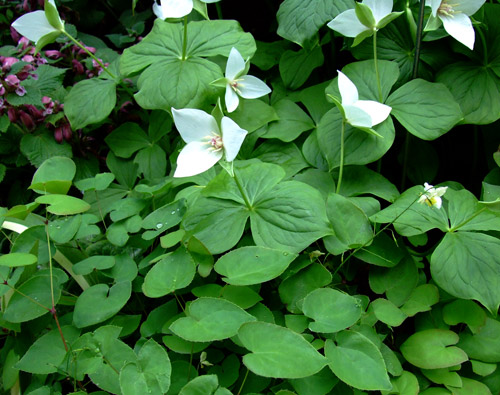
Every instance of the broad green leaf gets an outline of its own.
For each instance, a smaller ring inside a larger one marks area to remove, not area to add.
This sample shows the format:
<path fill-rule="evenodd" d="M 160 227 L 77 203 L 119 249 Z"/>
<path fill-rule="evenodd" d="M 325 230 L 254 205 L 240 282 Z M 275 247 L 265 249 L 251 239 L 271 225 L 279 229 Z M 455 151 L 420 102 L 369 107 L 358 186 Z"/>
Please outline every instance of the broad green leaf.
<path fill-rule="evenodd" d="M 366 215 L 361 208 L 360 208 L 349 199 L 339 194 L 332 193 L 328 196 L 327 203 L 327 215 L 330 222 L 335 233 L 335 237 L 345 246 L 345 250 L 364 246 L 369 244 L 373 237 L 374 232 Z"/>
<path fill-rule="evenodd" d="M 144 294 L 149 297 L 154 298 L 160 297 L 185 287 L 189 285 L 195 276 L 196 270 L 194 260 L 184 247 L 180 248 L 166 256 L 153 266 L 146 276 L 142 287 Z"/>
<path fill-rule="evenodd" d="M 322 195 L 325 201 L 326 201 L 328 195 L 333 191 L 335 191 L 335 183 L 330 173 L 317 169 L 309 168 L 304 171 L 297 174 L 293 178 L 293 179 L 307 184 L 313 187 L 319 191 Z"/>
<path fill-rule="evenodd" d="M 479 381 L 470 379 L 471 378 L 462 377 L 462 387 L 460 388 L 450 387 L 452 386 L 446 387 L 453 391 L 453 395 L 490 395 L 491 393 L 490 389 L 483 383 Z"/>
<path fill-rule="evenodd" d="M 108 269 L 114 266 L 116 262 L 114 256 L 92 256 L 90 257 L 78 262 L 73 265 L 73 270 L 75 274 L 86 275 L 91 273 L 95 270 L 99 270 Z"/>
<path fill-rule="evenodd" d="M 308 163 L 304 159 L 302 154 L 295 144 L 293 143 L 284 144 L 277 140 L 268 140 L 263 143 L 254 151 L 253 156 L 263 162 L 276 164 L 281 166 L 285 171 L 285 179 L 293 176 L 303 169 L 308 167 Z"/>
<path fill-rule="evenodd" d="M 408 317 L 404 312 L 397 307 L 390 301 L 386 299 L 380 298 L 371 302 L 370 307 L 369 305 L 368 313 L 372 313 L 378 320 L 392 327 L 396 327 L 402 324 L 404 320 Z"/>
<path fill-rule="evenodd" d="M 216 263 L 214 268 L 216 272 L 223 276 L 222 280 L 229 284 L 236 285 L 249 285 L 262 283 L 273 279 L 283 273 L 290 264 L 298 255 L 264 247 L 252 246 L 247 246 L 236 249 L 222 256 Z"/>
<path fill-rule="evenodd" d="M 66 194 L 70 187 L 73 179 L 76 173 L 76 167 L 73 161 L 68 157 L 52 157 L 44 161 L 34 174 L 30 187 L 31 189 L 40 194 L 45 194 L 49 193 L 54 194 Z"/>
<path fill-rule="evenodd" d="M 439 369 L 429 369 L 431 370 L 422 369 L 422 372 L 426 378 L 437 384 L 443 384 L 447 386 L 458 387 L 462 387 L 462 382 L 461 378 L 458 373 L 448 368 L 441 368 Z"/>
<path fill-rule="evenodd" d="M 430 329 L 418 332 L 412 335 L 401 345 L 400 349 L 405 359 L 413 365 L 423 369 L 438 369 L 458 365 L 468 360 L 467 354 L 461 349 L 454 346 L 459 340 L 458 335 L 452 331 L 440 329 Z"/>
<path fill-rule="evenodd" d="M 46 209 L 49 213 L 60 215 L 72 215 L 84 212 L 90 209 L 90 205 L 85 201 L 71 196 L 56 194 L 50 195 L 43 195 L 36 198 L 35 200 L 37 203 L 46 204 L 48 205 Z"/>
<path fill-rule="evenodd" d="M 318 191 L 308 185 L 295 181 L 287 181 L 279 184 L 274 188 L 263 194 L 255 201 L 254 207 L 250 214 L 252 235 L 256 244 L 268 247 L 296 253 L 301 251 L 315 241 L 331 232 L 327 223 L 326 212 L 323 199 Z"/>
<path fill-rule="evenodd" d="M 431 310 L 431 306 L 439 302 L 439 293 L 438 289 L 435 285 L 431 284 L 423 284 L 414 289 L 408 300 L 401 307 L 401 311 L 407 315 L 411 317 L 418 313 Z"/>
<path fill-rule="evenodd" d="M 370 245 L 361 248 L 354 253 L 355 257 L 363 261 L 377 266 L 388 267 L 394 267 L 400 262 L 404 255 L 404 251 L 401 247 L 397 245 L 394 239 L 384 233 L 380 233 L 375 237 Z"/>
<path fill-rule="evenodd" d="M 167 168 L 167 155 L 163 149 L 158 145 L 154 144 L 147 147 L 139 151 L 135 157 L 134 162 L 138 164 L 139 172 L 143 173 L 144 177 L 148 180 L 152 180 L 159 179 L 165 176 Z"/>
<path fill-rule="evenodd" d="M 115 129 L 104 139 L 106 143 L 116 156 L 124 158 L 129 158 L 133 153 L 150 145 L 150 142 L 146 134 L 138 124 L 130 122 L 126 122 Z"/>
<path fill-rule="evenodd" d="M 338 378 L 336 378 L 327 366 L 317 373 L 311 376 L 300 379 L 293 379 L 289 380 L 290 383 L 297 393 L 297 394 L 324 395 L 329 394 L 332 389 L 338 382 Z"/>
<path fill-rule="evenodd" d="M 321 46 L 317 46 L 310 50 L 306 49 L 302 49 L 296 52 L 291 50 L 285 51 L 281 57 L 279 63 L 280 74 L 285 85 L 285 86 L 291 90 L 295 90 L 299 88 L 304 84 L 315 69 L 323 64 L 324 58 Z"/>
<path fill-rule="evenodd" d="M 460 108 L 449 91 L 444 85 L 430 82 L 420 79 L 416 79 L 407 83 L 391 94 L 387 101 L 387 105 L 391 106 L 392 110 L 391 114 L 411 133 L 421 139 L 428 140 L 434 140 L 447 132 L 462 119 L 462 113 Z"/>
<path fill-rule="evenodd" d="M 84 291 L 78 298 L 76 302 L 73 317 L 73 321 L 76 327 L 81 328 L 93 325 L 104 321 L 118 313 L 130 298 L 132 290 L 131 282 L 120 282 L 110 287 L 102 283 L 94 285 Z"/>
<path fill-rule="evenodd" d="M 223 299 L 202 297 L 195 300 L 190 304 L 187 312 L 187 317 L 183 317 L 176 320 L 169 328 L 174 333 L 187 341 L 204 342 L 226 339 L 236 335 L 241 325 L 250 321 L 255 321 L 255 318 L 233 303 Z"/>
<path fill-rule="evenodd" d="M 452 295 L 464 299 L 474 299 L 479 301 L 492 313 L 497 311 L 500 304 L 500 239 L 483 233 L 464 232 L 446 233 L 446 235 L 431 256 L 431 273 L 433 278 L 439 286 Z"/>
<path fill-rule="evenodd" d="M 396 378 L 391 380 L 393 387 L 392 391 L 386 392 L 382 392 L 382 394 L 394 394 L 394 393 L 402 395 L 416 395 L 420 393 L 420 387 L 417 378 L 414 374 L 407 371 L 403 371 L 401 375 Z"/>
<path fill-rule="evenodd" d="M 27 157 L 31 164 L 38 168 L 45 160 L 55 156 L 62 156 L 70 158 L 72 157 L 72 150 L 71 145 L 67 144 L 68 143 L 59 144 L 55 141 L 53 133 L 47 130 L 43 130 L 41 133 L 33 134 L 27 134 L 22 137 L 20 143 L 20 149 L 23 155 Z"/>
<path fill-rule="evenodd" d="M 16 369 L 35 374 L 48 374 L 58 372 L 58 367 L 62 362 L 66 354 L 66 350 L 60 333 L 58 329 L 54 329 L 38 338 L 31 346 L 16 365 Z M 61 330 L 67 344 L 71 344 L 79 335 L 80 331 L 71 326 L 63 326 Z"/>
<path fill-rule="evenodd" d="M 116 85 L 115 81 L 93 78 L 80 81 L 73 86 L 69 94 L 65 97 L 64 106 L 64 112 L 71 124 L 73 130 L 84 128 L 85 126 L 103 121 L 111 112 L 114 108 L 116 103 Z"/>
<path fill-rule="evenodd" d="M 395 135 L 394 125 L 390 117 L 382 123 L 374 127 L 375 131 L 383 137 L 378 137 L 355 128 L 347 124 L 345 128 L 344 141 L 345 145 L 344 158 L 344 165 L 364 165 L 375 161 L 383 156 L 389 149 L 394 141 Z M 340 167 L 341 128 L 342 118 L 339 110 L 335 107 L 326 113 L 321 120 L 317 129 L 317 136 L 320 149 L 328 163 L 330 170 Z"/>
<path fill-rule="evenodd" d="M 170 386 L 171 367 L 170 360 L 165 349 L 158 344 L 153 339 L 149 339 L 141 348 L 138 354 L 138 362 L 126 364 L 121 370 L 119 380 L 123 395 L 140 395 L 146 393 L 154 393 L 163 394 L 167 392 Z"/>
<path fill-rule="evenodd" d="M 293 313 L 300 313 L 301 309 L 299 308 L 298 303 L 311 292 L 327 285 L 332 281 L 332 274 L 323 266 L 317 263 L 313 263 L 304 269 L 293 275 L 287 278 L 280 284 L 278 289 L 281 300 L 286 306 L 287 310 Z"/>
<path fill-rule="evenodd" d="M 180 390 L 179 395 L 213 395 L 217 394 L 216 391 L 219 386 L 218 377 L 214 374 L 210 375 L 204 375 L 197 377 L 193 379 L 189 382 Z"/>
<path fill-rule="evenodd" d="M 376 345 L 361 333 L 349 331 L 344 331 L 337 334 L 335 343 L 329 339 L 325 342 L 325 354 L 329 361 L 329 367 L 338 378 L 354 388 L 365 390 L 389 390 L 392 386 L 390 382 L 382 355 Z"/>
<path fill-rule="evenodd" d="M 471 362 L 472 368 L 474 373 L 481 376 L 488 376 L 494 372 L 497 368 L 497 364 L 493 363 L 487 363 L 479 361 L 471 360 Z"/>
<path fill-rule="evenodd" d="M 279 118 L 277 121 L 273 122 L 269 125 L 268 130 L 263 136 L 263 138 L 276 138 L 282 141 L 289 142 L 295 140 L 302 132 L 313 129 L 316 126 L 309 116 L 295 103 L 287 99 L 282 99 L 272 106 L 274 107 Z"/>
<path fill-rule="evenodd" d="M 16 323 L 29 321 L 48 313 L 52 305 L 51 283 L 48 270 L 39 273 L 15 288 L 20 292 L 13 293 L 5 310 L 4 309 L 3 319 L 9 322 Z M 61 279 L 67 278 L 63 272 L 58 269 L 54 271 L 53 284 L 53 289 L 54 303 L 57 304 L 61 295 Z M 60 277 L 61 273 L 64 277 Z"/>
<path fill-rule="evenodd" d="M 466 323 L 473 334 L 476 334 L 485 325 L 487 317 L 486 312 L 476 303 L 470 300 L 457 299 L 452 302 L 445 305 L 442 310 L 443 320 L 446 324 L 453 326 L 462 323 Z"/>
<path fill-rule="evenodd" d="M 19 253 L 14 252 L 6 254 L 0 256 L 0 266 L 13 267 L 28 266 L 33 264 L 37 262 L 37 256 L 27 253 Z"/>
<path fill-rule="evenodd" d="M 110 173 L 100 173 L 95 175 L 95 177 L 91 178 L 82 179 L 75 182 L 75 187 L 82 191 L 92 190 L 101 191 L 107 189 L 112 182 L 115 178 L 114 174 Z"/>
<path fill-rule="evenodd" d="M 317 0 L 309 2 L 305 2 L 300 0 L 285 0 L 280 6 L 277 16 L 279 26 L 277 32 L 280 36 L 301 46 L 309 46 L 313 38 L 321 27 L 342 12 L 354 7 L 354 3 L 349 0 L 342 0 L 333 2 L 326 0 Z"/>
<path fill-rule="evenodd" d="M 448 230 L 448 219 L 444 209 L 437 209 L 435 206 L 431 207 L 417 202 L 421 194 L 425 189 L 421 186 L 415 186 L 402 193 L 391 206 L 370 217 L 371 222 L 384 223 L 393 222 L 396 230 L 400 235 L 407 236 L 412 236 L 424 233 L 432 229 L 437 228 L 445 232 Z"/>
<path fill-rule="evenodd" d="M 47 64 L 40 64 L 34 72 L 38 77 L 38 79 L 34 81 L 33 86 L 39 89 L 42 95 L 46 96 L 50 96 L 50 93 L 62 86 L 64 75 L 68 69 L 64 68 L 54 67 Z"/>
<path fill-rule="evenodd" d="M 210 85 L 211 82 L 222 77 L 221 69 L 214 63 L 205 59 L 195 57 L 184 60 L 177 58 L 160 60 L 149 66 L 140 76 L 138 82 L 139 91 L 135 95 L 137 103 L 144 109 L 187 108 L 185 107 L 194 108 L 202 105 L 208 100 L 213 100 L 216 96 L 215 88 Z"/>
<path fill-rule="evenodd" d="M 128 189 L 132 189 L 138 176 L 138 165 L 131 160 L 127 160 L 116 157 L 112 152 L 109 152 L 106 159 L 106 164 L 110 171 L 115 177 L 117 182 L 122 185 Z"/>
<path fill-rule="evenodd" d="M 55 242 L 63 244 L 68 242 L 73 239 L 79 230 L 82 224 L 82 219 L 85 218 L 81 215 L 77 215 L 73 216 L 67 216 L 60 218 L 54 220 L 49 223 L 48 228 L 50 239 Z M 99 228 L 86 229 L 94 234 L 99 234 L 100 232 Z M 84 220 L 90 219 L 87 215 Z M 84 225 L 88 224 L 88 221 Z"/>
<path fill-rule="evenodd" d="M 440 70 L 436 78 L 437 82 L 445 84 L 460 106 L 464 116 L 463 123 L 472 124 L 487 124 L 496 121 L 500 116 L 500 93 L 498 89 L 499 79 L 490 69 L 481 65 L 468 62 L 458 62 L 447 66 Z"/>
<path fill-rule="evenodd" d="M 369 194 L 379 197 L 387 201 L 392 202 L 399 196 L 399 192 L 395 186 L 380 174 L 364 166 L 348 166 L 344 168 L 344 174 L 340 190 L 340 194 L 346 196 L 355 196 Z"/>
<path fill-rule="evenodd" d="M 253 306 L 258 302 L 262 301 L 262 297 L 255 291 L 251 287 L 247 286 L 226 285 L 221 289 L 220 294 L 221 297 L 235 304 L 241 308 L 245 310 Z"/>
<path fill-rule="evenodd" d="M 472 334 L 465 332 L 461 333 L 458 345 L 464 350 L 471 359 L 476 359 L 484 362 L 493 363 L 500 362 L 500 321 L 489 318 L 486 318 L 485 324 L 478 329 L 476 333 Z"/>
<path fill-rule="evenodd" d="M 313 291 L 306 296 L 303 301 L 302 310 L 305 316 L 312 318 L 315 321 L 309 324 L 309 330 L 316 332 L 329 333 L 338 332 L 351 326 L 356 323 L 361 316 L 362 310 L 361 302 L 356 298 L 332 288 L 320 288 Z"/>
<path fill-rule="evenodd" d="M 272 107 L 261 100 L 240 99 L 239 104 L 236 110 L 230 114 L 230 118 L 234 120 L 241 128 L 251 133 L 273 121 L 277 121 L 279 117 L 274 107 Z"/>
<path fill-rule="evenodd" d="M 180 199 L 161 207 L 148 214 L 142 221 L 142 227 L 146 229 L 151 229 L 151 231 L 144 233 L 143 238 L 149 240 L 180 223 L 186 211 L 186 204 L 184 199 Z"/>
<path fill-rule="evenodd" d="M 259 376 L 279 378 L 301 378 L 310 376 L 318 372 L 327 364 L 327 360 L 303 337 L 289 329 L 272 324 L 261 322 L 251 322 L 243 325 L 238 332 L 238 336 L 244 347 L 252 352 L 243 356 L 243 364 L 251 371 Z"/>

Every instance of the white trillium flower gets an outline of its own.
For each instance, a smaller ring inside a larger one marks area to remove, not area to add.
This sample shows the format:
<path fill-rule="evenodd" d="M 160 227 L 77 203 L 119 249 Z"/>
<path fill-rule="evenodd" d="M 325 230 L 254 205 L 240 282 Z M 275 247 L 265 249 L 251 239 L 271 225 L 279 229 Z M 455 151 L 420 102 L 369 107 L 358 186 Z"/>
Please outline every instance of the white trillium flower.
<path fill-rule="evenodd" d="M 426 5 L 431 7 L 432 11 L 425 30 L 433 30 L 438 28 L 442 21 L 444 28 L 448 34 L 472 50 L 475 42 L 475 33 L 469 16 L 473 15 L 482 7 L 486 0 L 426 0 Z"/>
<path fill-rule="evenodd" d="M 362 3 L 355 3 L 358 10 L 354 9 L 350 9 L 340 14 L 327 24 L 327 26 L 343 35 L 347 37 L 356 37 L 353 46 L 359 44 L 363 39 L 372 35 L 376 31 L 384 27 L 391 21 L 403 13 L 401 12 L 392 12 L 393 4 L 393 0 L 363 0 Z M 364 17 L 360 20 L 360 16 Z"/>
<path fill-rule="evenodd" d="M 45 11 L 39 10 L 25 14 L 15 20 L 12 25 L 21 35 L 38 44 L 41 39 L 46 38 L 50 41 L 52 41 L 47 38 L 52 36 L 55 39 L 64 29 L 64 24 L 58 14 L 54 0 L 45 0 Z"/>
<path fill-rule="evenodd" d="M 153 11 L 156 16 L 161 19 L 172 18 L 181 18 L 191 13 L 194 6 L 193 0 L 155 0 L 153 4 Z M 201 0 L 205 3 L 215 3 L 221 0 Z"/>
<path fill-rule="evenodd" d="M 187 177 L 199 174 L 209 169 L 225 156 L 226 161 L 231 162 L 235 159 L 248 132 L 240 127 L 231 119 L 227 117 L 222 117 L 220 129 L 215 118 L 211 115 L 201 110 L 195 109 L 185 109 L 177 110 L 172 108 L 174 122 L 182 138 L 187 144 L 181 151 L 177 159 L 177 167 L 173 177 Z"/>
<path fill-rule="evenodd" d="M 262 81 L 256 77 L 250 75 L 246 75 L 247 67 L 245 62 L 242 56 L 237 49 L 233 47 L 230 52 L 226 66 L 225 75 L 224 79 L 215 81 L 214 84 L 217 85 L 222 82 L 226 88 L 225 95 L 225 100 L 228 113 L 229 112 L 233 112 L 239 106 L 239 96 L 246 99 L 253 99 L 261 97 L 271 92 L 271 89 Z"/>
<path fill-rule="evenodd" d="M 390 106 L 375 101 L 367 100 L 359 100 L 358 91 L 353 82 L 343 73 L 338 70 L 338 85 L 342 101 L 341 103 L 341 107 L 344 113 L 343 115 L 346 122 L 355 127 L 363 129 L 370 129 L 374 126 L 384 121 L 389 115 L 392 109 Z"/>
<path fill-rule="evenodd" d="M 438 209 L 440 209 L 442 205 L 442 200 L 441 198 L 445 193 L 448 187 L 442 187 L 434 188 L 434 186 L 424 182 L 424 193 L 420 197 L 417 203 L 426 204 L 430 207 L 434 206 Z"/>

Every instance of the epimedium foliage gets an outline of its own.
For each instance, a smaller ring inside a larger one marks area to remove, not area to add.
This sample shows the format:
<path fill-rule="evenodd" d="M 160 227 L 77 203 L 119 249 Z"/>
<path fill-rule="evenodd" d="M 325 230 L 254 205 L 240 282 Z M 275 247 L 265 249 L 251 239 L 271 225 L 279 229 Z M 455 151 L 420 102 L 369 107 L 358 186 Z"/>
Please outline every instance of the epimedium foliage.
<path fill-rule="evenodd" d="M 0 22 L 11 28 L 11 40 L 3 33 L 0 111 L 0 224 L 2 228 L 0 267 L 1 384 L 3 393 L 46 394 L 349 394 L 491 394 L 500 393 L 500 323 L 497 315 L 500 302 L 500 154 L 497 128 L 500 115 L 500 4 L 496 1 L 458 1 L 327 0 L 264 2 L 251 13 L 229 1 L 157 1 L 86 3 L 77 0 L 9 3 Z M 270 23 L 262 25 L 255 16 L 265 9 Z"/>

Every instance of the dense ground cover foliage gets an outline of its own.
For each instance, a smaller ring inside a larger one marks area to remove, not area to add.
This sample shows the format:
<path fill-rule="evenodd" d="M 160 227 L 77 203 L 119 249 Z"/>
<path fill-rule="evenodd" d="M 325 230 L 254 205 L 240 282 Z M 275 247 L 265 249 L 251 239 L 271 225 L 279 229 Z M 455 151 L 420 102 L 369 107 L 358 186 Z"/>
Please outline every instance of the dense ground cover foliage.
<path fill-rule="evenodd" d="M 289 0 L 279 1 L 180 0 L 144 1 L 25 0 L 1 2 L 0 93 L 0 372 L 0 393 L 21 394 L 314 394 L 500 394 L 500 239 L 500 137 L 500 4 L 496 1 Z"/>

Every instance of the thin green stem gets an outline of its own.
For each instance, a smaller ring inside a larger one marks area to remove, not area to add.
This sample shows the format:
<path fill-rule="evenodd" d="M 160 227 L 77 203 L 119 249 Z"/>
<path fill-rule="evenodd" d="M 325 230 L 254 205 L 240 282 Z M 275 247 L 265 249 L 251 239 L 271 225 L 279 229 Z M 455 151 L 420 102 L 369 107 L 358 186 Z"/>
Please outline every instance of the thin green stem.
<path fill-rule="evenodd" d="M 425 12 L 425 1 L 421 1 L 419 11 L 418 17 L 416 37 L 415 46 L 415 50 L 413 68 L 412 79 L 417 78 L 418 74 L 419 59 L 420 57 L 421 45 L 423 30 L 423 24 Z"/>
<path fill-rule="evenodd" d="M 485 35 L 484 37 L 484 33 L 481 28 L 477 28 L 476 30 L 478 33 L 480 37 L 482 46 L 483 48 L 483 58 L 484 66 L 487 66 L 488 64 L 488 50 Z"/>
<path fill-rule="evenodd" d="M 337 183 L 336 192 L 338 195 L 340 192 L 341 184 L 343 175 L 344 159 L 344 145 L 345 125 L 345 121 L 343 118 L 342 122 L 341 131 L 340 153 L 340 160 L 339 175 Z"/>
<path fill-rule="evenodd" d="M 376 78 L 377 82 L 377 86 L 379 97 L 379 101 L 383 103 L 383 98 L 380 79 L 377 56 L 377 32 L 375 29 L 373 36 L 373 50 L 374 62 Z"/>
<path fill-rule="evenodd" d="M 100 59 L 99 59 L 83 45 L 77 40 L 72 36 L 70 34 L 63 30 L 62 33 L 67 37 L 76 45 L 87 53 L 90 57 L 96 61 L 99 65 L 109 76 L 115 80 L 117 80 L 117 76 L 116 76 L 104 65 Z"/>
<path fill-rule="evenodd" d="M 53 274 L 52 254 L 51 250 L 50 241 L 50 238 L 48 228 L 48 220 L 45 225 L 46 234 L 47 240 L 48 253 L 49 261 L 49 266 L 50 284 L 51 298 L 52 306 L 52 310 L 55 311 L 55 300 L 54 295 Z"/>
<path fill-rule="evenodd" d="M 245 383 L 249 373 L 248 367 L 247 370 L 241 385 L 238 391 L 237 395 L 240 395 L 243 389 Z"/>
<path fill-rule="evenodd" d="M 188 25 L 187 20 L 187 14 L 184 18 L 183 34 L 183 38 L 182 57 L 182 61 L 186 60 L 187 44 L 187 29 Z"/>
<path fill-rule="evenodd" d="M 215 3 L 218 19 L 222 20 L 223 18 L 222 10 L 219 2 L 217 2 Z"/>
<path fill-rule="evenodd" d="M 233 176 L 233 177 L 243 199 L 245 203 L 245 204 L 249 210 L 252 210 L 252 206 L 247 196 L 245 191 L 242 186 L 235 172 Z"/>

